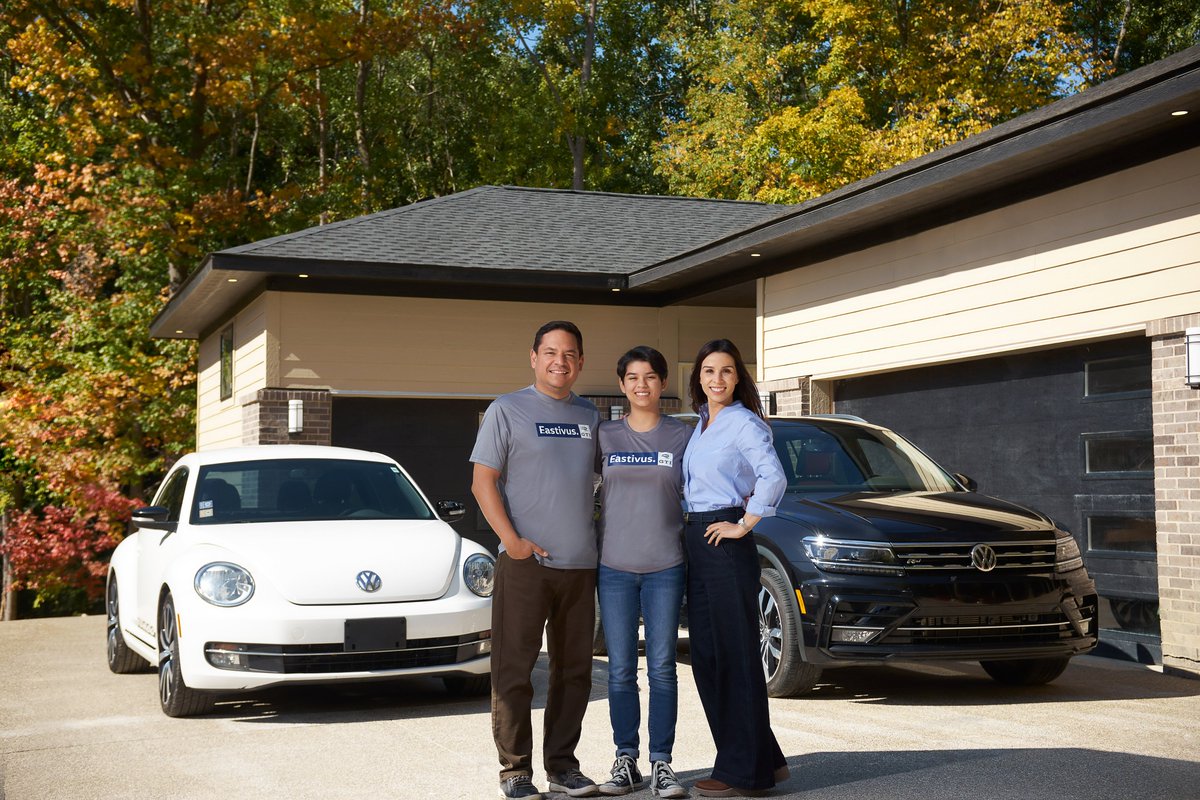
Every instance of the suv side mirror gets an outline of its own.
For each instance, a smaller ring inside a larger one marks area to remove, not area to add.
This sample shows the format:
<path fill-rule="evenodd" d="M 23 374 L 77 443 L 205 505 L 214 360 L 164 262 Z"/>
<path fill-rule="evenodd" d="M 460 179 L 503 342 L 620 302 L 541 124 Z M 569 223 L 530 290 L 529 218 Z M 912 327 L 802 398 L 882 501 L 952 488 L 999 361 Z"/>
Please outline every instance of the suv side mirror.
<path fill-rule="evenodd" d="M 954 477 L 968 492 L 976 492 L 978 488 L 978 485 L 976 481 L 968 476 L 960 473 L 953 473 L 952 477 Z"/>
<path fill-rule="evenodd" d="M 465 516 L 466 510 L 465 505 L 461 502 L 450 500 L 439 500 L 435 505 L 437 513 L 442 520 L 452 524 L 458 522 Z"/>

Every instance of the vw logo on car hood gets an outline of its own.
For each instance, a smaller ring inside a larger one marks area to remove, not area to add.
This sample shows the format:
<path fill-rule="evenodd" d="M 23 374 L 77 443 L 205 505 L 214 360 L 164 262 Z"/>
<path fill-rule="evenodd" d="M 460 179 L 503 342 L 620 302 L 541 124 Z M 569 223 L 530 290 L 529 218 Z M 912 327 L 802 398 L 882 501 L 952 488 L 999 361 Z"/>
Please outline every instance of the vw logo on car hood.
<path fill-rule="evenodd" d="M 970 554 L 972 565 L 978 570 L 982 572 L 991 572 L 997 565 L 997 556 L 995 551 L 990 545 L 980 543 L 973 547 Z"/>
<path fill-rule="evenodd" d="M 382 585 L 382 579 L 377 573 L 367 570 L 363 570 L 356 575 L 356 585 L 363 591 L 369 593 L 373 593 L 379 590 Z"/>

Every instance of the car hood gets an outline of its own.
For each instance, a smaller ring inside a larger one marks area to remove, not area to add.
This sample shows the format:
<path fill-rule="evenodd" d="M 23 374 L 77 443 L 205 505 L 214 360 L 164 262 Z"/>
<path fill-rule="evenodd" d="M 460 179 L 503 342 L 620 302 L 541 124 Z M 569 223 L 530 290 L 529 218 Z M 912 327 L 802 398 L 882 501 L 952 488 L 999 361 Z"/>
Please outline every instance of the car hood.
<path fill-rule="evenodd" d="M 1011 538 L 1021 540 L 1035 533 L 1043 535 L 1054 528 L 1052 521 L 1040 513 L 1009 502 L 970 492 L 904 492 L 900 493 L 861 492 L 837 495 L 789 493 L 779 507 L 780 516 L 798 521 L 814 528 L 816 532 L 832 537 L 870 541 L 905 542 L 942 542 L 963 537 L 974 540 Z"/>
<path fill-rule="evenodd" d="M 289 602 L 305 605 L 422 601 L 439 598 L 448 590 L 459 561 L 460 540 L 457 534 L 443 521 L 377 520 L 339 520 L 262 523 L 215 526 L 206 531 L 205 541 L 228 551 L 231 558 L 250 570 L 256 581 L 267 581 Z M 366 570 L 379 576 L 381 583 L 379 590 L 367 593 L 357 586 L 357 575 Z"/>

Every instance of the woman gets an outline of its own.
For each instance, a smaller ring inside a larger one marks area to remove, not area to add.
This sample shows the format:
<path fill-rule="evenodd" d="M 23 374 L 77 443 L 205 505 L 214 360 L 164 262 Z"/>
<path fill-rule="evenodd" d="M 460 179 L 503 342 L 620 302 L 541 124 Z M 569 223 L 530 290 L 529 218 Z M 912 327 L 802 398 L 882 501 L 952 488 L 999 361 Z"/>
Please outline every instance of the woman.
<path fill-rule="evenodd" d="M 752 530 L 762 517 L 773 516 L 786 487 L 786 479 L 772 444 L 771 430 L 764 418 L 756 387 L 734 343 L 723 339 L 707 342 L 698 352 L 690 379 L 690 401 L 700 416 L 684 457 L 685 543 L 688 567 L 687 593 L 693 673 L 717 751 L 711 776 L 692 785 L 697 794 L 716 798 L 760 793 L 788 776 L 785 759 L 770 728 L 766 688 L 759 652 L 759 565 Z"/>
<path fill-rule="evenodd" d="M 598 432 L 601 465 L 600 560 L 597 577 L 598 597 L 609 657 L 609 708 L 616 754 L 609 781 L 599 786 L 601 794 L 623 795 L 646 786 L 638 767 L 640 712 L 637 681 L 639 617 L 644 620 L 649 698 L 649 737 L 650 783 L 655 796 L 667 798 L 686 797 L 687 792 L 670 768 L 677 716 L 676 643 L 685 572 L 681 535 L 683 525 L 681 501 L 682 458 L 690 432 L 684 423 L 660 413 L 660 399 L 668 372 L 665 357 L 652 347 L 638 346 L 625 353 L 617 363 L 619 386 L 629 403 L 630 413 L 622 420 L 601 422 Z"/>

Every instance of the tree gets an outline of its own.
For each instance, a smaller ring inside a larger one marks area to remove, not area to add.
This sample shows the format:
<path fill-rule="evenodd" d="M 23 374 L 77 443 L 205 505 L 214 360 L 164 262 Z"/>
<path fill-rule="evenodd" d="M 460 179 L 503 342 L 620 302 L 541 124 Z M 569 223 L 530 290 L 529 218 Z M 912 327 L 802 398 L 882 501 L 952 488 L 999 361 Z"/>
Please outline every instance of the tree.
<path fill-rule="evenodd" d="M 684 117 L 671 128 L 660 168 L 676 192 L 776 202 L 800 202 L 946 145 L 1080 88 L 1088 55 L 1081 38 L 1067 31 L 1066 9 L 1055 0 L 982 2 L 909 0 L 886 4 L 867 0 L 799 0 L 750 6 L 722 0 L 714 4 L 711 31 L 688 32 L 681 46 L 692 55 L 691 67 L 696 79 Z M 735 181 L 728 178 L 740 164 L 742 173 Z M 758 19 L 759 33 L 746 35 Z"/>

